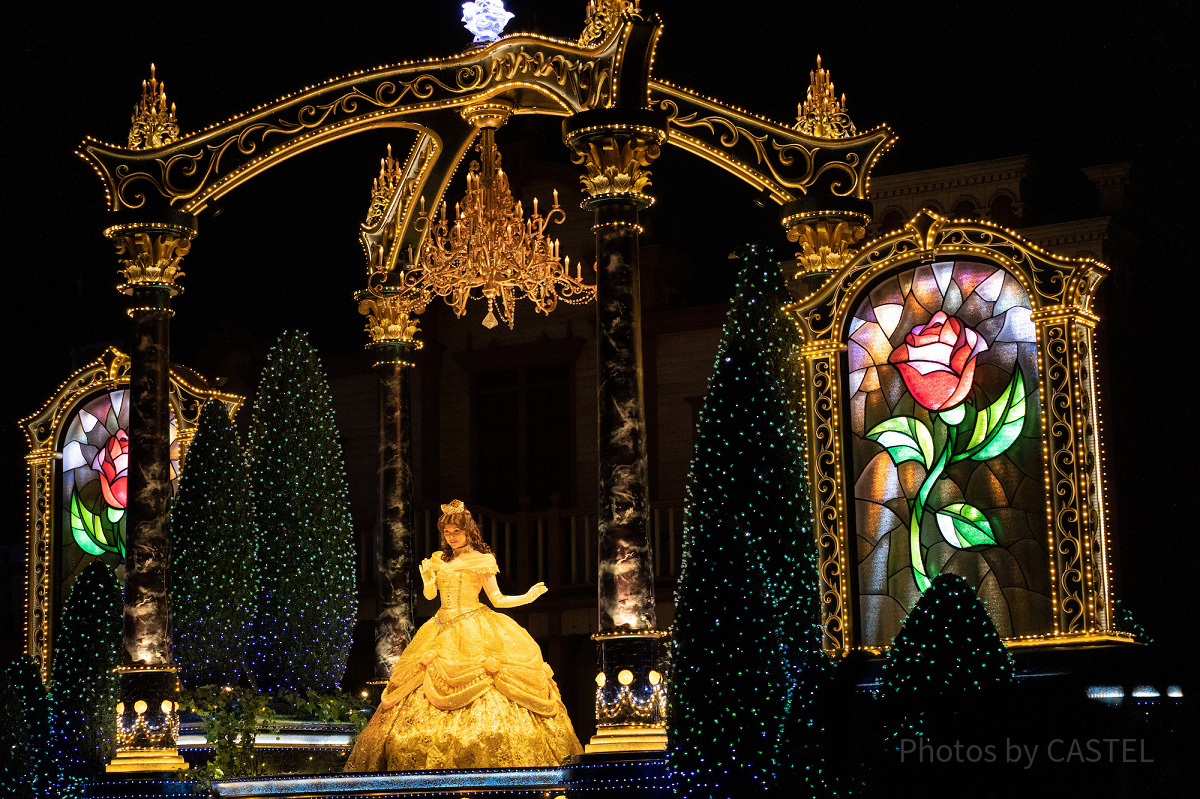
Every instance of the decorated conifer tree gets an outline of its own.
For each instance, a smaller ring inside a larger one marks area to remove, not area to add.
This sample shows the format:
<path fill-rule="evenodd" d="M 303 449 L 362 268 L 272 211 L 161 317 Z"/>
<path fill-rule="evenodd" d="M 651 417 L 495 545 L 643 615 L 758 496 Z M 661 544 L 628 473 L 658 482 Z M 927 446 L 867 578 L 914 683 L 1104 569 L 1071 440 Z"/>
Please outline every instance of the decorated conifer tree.
<path fill-rule="evenodd" d="M 64 608 L 53 654 L 53 680 L 51 693 L 56 713 L 56 748 L 60 765 L 68 776 L 83 779 L 98 773 L 114 751 L 115 721 L 113 710 L 118 699 L 118 682 L 113 670 L 118 664 L 122 640 L 122 594 L 120 586 L 110 567 L 96 559 L 76 578 Z"/>
<path fill-rule="evenodd" d="M 945 574 L 938 576 L 910 612 L 893 641 L 884 665 L 879 699 L 884 703 L 887 731 L 893 743 L 903 737 L 927 736 L 952 741 L 970 734 L 972 730 L 992 728 L 981 716 L 1002 705 L 1015 678 L 1013 661 L 986 610 L 965 579 L 957 575 Z"/>
<path fill-rule="evenodd" d="M 174 656 L 184 685 L 191 689 L 204 685 L 247 685 L 253 678 L 247 655 L 253 649 L 251 630 L 257 596 L 257 543 L 247 464 L 224 403 L 212 400 L 202 410 L 196 436 L 188 450 L 177 498 L 171 512 L 172 538 L 172 618 L 174 629 Z"/>
<path fill-rule="evenodd" d="M 254 404 L 249 453 L 259 546 L 260 594 L 255 623 L 257 648 L 255 666 L 259 688 L 270 692 L 287 689 L 303 693 L 306 689 L 335 690 L 345 671 L 356 610 L 354 567 L 355 557 L 345 469 L 328 386 L 315 351 L 304 333 L 285 333 L 270 351 Z"/>
<path fill-rule="evenodd" d="M 0 758 L 0 783 L 11 796 L 34 799 L 56 799 L 72 793 L 72 780 L 65 779 L 58 753 L 57 715 L 51 697 L 42 682 L 37 665 L 25 657 L 19 657 L 10 663 L 4 673 L 4 685 L 0 687 L 0 745 L 4 751 Z"/>
<path fill-rule="evenodd" d="M 761 248 L 748 247 L 703 411 L 689 490 L 688 524 L 684 539 L 684 563 L 677 593 L 673 648 L 669 759 L 675 791 L 684 796 L 742 796 L 765 791 L 794 791 L 804 782 L 816 791 L 824 780 L 819 725 L 812 717 L 812 699 L 823 665 L 819 651 L 815 545 L 806 493 L 797 356 L 798 332 L 781 309 L 788 299 L 775 257 Z"/>

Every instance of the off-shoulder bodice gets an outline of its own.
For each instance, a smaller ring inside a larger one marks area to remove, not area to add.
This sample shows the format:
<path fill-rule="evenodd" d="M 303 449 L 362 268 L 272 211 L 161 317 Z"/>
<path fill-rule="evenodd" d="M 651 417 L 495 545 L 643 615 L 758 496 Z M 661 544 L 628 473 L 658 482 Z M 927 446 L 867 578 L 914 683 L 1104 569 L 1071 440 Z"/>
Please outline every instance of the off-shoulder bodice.
<path fill-rule="evenodd" d="M 489 554 L 473 553 L 461 555 L 448 562 L 443 560 L 441 552 L 436 552 L 431 559 L 440 598 L 442 610 L 452 614 L 473 610 L 481 606 L 480 593 L 488 577 L 499 572 L 494 555 Z"/>

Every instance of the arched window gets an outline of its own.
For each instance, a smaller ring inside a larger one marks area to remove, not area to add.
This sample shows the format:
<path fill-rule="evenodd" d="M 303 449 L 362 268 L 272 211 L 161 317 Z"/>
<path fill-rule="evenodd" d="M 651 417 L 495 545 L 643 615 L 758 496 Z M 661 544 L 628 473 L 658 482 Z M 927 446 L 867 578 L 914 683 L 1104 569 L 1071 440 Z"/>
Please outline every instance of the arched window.
<path fill-rule="evenodd" d="M 955 203 L 952 210 L 951 217 L 955 219 L 971 219 L 976 217 L 976 204 L 972 200 L 964 198 Z"/>
<path fill-rule="evenodd" d="M 993 198 L 989 207 L 989 217 L 992 222 L 1003 227 L 1011 229 L 1020 225 L 1020 218 L 1016 211 L 1012 197 L 1005 193 L 1000 193 Z"/>
<path fill-rule="evenodd" d="M 885 213 L 880 222 L 880 232 L 883 234 L 889 234 L 900 230 L 903 226 L 905 221 L 903 213 L 901 210 L 893 208 Z"/>

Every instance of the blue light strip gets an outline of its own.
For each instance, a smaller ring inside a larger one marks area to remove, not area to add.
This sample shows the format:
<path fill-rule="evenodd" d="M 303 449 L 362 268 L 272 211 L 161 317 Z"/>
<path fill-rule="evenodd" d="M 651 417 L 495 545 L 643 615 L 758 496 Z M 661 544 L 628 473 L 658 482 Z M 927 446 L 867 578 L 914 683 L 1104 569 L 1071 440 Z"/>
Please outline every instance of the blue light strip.
<path fill-rule="evenodd" d="M 256 741 L 256 748 L 284 747 L 349 749 L 350 745 L 350 735 L 345 733 L 336 733 L 320 735 L 309 733 L 292 733 L 282 732 L 277 734 L 259 735 Z M 212 748 L 214 744 L 206 742 L 205 735 L 185 734 L 177 738 L 177 748 Z"/>
<path fill-rule="evenodd" d="M 444 790 L 466 790 L 484 788 L 544 788 L 557 787 L 565 781 L 565 771 L 561 768 L 547 769 L 513 769 L 490 771 L 439 771 L 362 775 L 332 775 L 245 780 L 213 781 L 223 797 L 299 794 L 313 796 L 359 792 L 367 794 L 383 791 L 435 789 Z"/>

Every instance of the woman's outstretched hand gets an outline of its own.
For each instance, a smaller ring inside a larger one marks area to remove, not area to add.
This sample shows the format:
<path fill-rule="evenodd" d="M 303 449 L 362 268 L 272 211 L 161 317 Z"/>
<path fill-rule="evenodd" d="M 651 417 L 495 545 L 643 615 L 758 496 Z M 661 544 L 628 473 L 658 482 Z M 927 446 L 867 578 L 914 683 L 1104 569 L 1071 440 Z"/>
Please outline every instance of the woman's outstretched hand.
<path fill-rule="evenodd" d="M 538 582 L 527 591 L 524 598 L 525 598 L 526 602 L 531 602 L 547 592 L 548 590 L 543 582 Z"/>
<path fill-rule="evenodd" d="M 427 558 L 420 562 L 418 567 L 420 576 L 424 584 L 428 585 L 435 580 L 431 559 Z"/>

